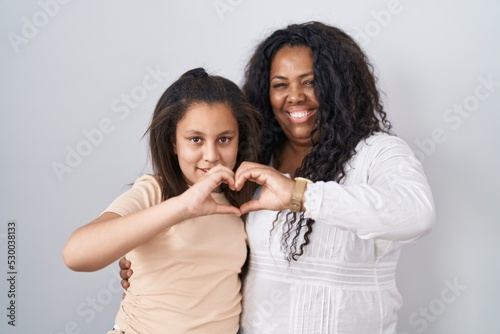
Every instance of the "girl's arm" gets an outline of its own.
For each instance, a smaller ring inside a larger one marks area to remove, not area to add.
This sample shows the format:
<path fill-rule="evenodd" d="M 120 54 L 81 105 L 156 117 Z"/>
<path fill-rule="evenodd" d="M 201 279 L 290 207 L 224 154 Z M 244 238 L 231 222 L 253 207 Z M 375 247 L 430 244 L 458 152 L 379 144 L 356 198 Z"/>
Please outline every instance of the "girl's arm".
<path fill-rule="evenodd" d="M 159 233 L 185 220 L 204 215 L 226 213 L 240 215 L 240 211 L 232 206 L 217 204 L 209 194 L 222 183 L 227 183 L 230 187 L 234 187 L 233 172 L 228 168 L 221 166 L 217 166 L 199 180 L 181 195 L 171 198 L 152 207 L 123 216 L 116 213 L 106 212 L 88 224 L 77 229 L 70 237 L 63 250 L 63 259 L 69 268 L 76 271 L 95 271 L 103 268 L 117 260 L 128 252 L 151 239 Z"/>

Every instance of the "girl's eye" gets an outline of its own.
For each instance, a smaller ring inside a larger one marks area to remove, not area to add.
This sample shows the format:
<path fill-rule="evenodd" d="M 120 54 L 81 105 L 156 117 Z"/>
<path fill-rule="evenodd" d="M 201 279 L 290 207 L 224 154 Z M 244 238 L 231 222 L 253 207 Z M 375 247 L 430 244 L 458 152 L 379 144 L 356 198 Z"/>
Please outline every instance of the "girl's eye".
<path fill-rule="evenodd" d="M 194 143 L 199 143 L 201 142 L 201 138 L 197 137 L 196 137 L 189 138 L 190 141 Z"/>
<path fill-rule="evenodd" d="M 222 137 L 218 140 L 222 143 L 229 143 L 231 140 L 231 138 L 227 137 Z"/>

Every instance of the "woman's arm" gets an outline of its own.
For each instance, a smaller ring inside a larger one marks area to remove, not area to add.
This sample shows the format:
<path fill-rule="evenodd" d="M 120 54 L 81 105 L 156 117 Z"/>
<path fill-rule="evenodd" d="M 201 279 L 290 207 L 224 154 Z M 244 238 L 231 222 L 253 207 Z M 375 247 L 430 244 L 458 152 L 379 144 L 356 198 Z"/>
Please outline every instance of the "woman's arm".
<path fill-rule="evenodd" d="M 377 239 L 394 240 L 402 242 L 412 242 L 425 235 L 430 231 L 435 219 L 435 210 L 433 196 L 420 162 L 415 158 L 411 149 L 405 142 L 395 136 L 387 136 L 378 138 L 365 147 L 366 151 L 360 156 L 361 160 L 354 161 L 353 166 L 358 171 L 353 171 L 357 180 L 347 179 L 345 184 L 339 184 L 335 182 L 318 182 L 309 185 L 305 193 L 305 204 L 306 210 L 305 217 L 310 218 L 340 227 L 349 230 L 364 239 Z"/>
<path fill-rule="evenodd" d="M 393 136 L 383 136 L 369 143 L 352 162 L 353 176 L 348 176 L 345 185 L 333 181 L 309 183 L 304 194 L 305 217 L 346 229 L 365 239 L 384 239 L 411 242 L 426 234 L 433 225 L 435 218 L 434 200 L 421 164 L 414 156 L 409 146 L 400 139 Z M 252 163 L 244 163 L 236 173 L 236 186 L 238 190 L 246 180 L 260 184 L 262 188 L 260 197 L 244 204 L 240 209 L 242 213 L 254 210 L 285 210 L 289 208 L 294 182 L 271 167 Z"/>
<path fill-rule="evenodd" d="M 69 268 L 76 271 L 93 271 L 101 269 L 117 260 L 131 250 L 146 242 L 161 232 L 184 220 L 200 216 L 219 213 L 229 213 L 240 215 L 240 211 L 236 208 L 231 206 L 218 204 L 211 198 L 210 193 L 224 182 L 233 188 L 233 172 L 228 168 L 221 166 L 217 166 L 199 180 L 181 195 L 171 198 L 152 207 L 123 216 L 110 212 L 106 212 L 88 224 L 77 229 L 70 237 L 63 250 L 63 259 Z"/>

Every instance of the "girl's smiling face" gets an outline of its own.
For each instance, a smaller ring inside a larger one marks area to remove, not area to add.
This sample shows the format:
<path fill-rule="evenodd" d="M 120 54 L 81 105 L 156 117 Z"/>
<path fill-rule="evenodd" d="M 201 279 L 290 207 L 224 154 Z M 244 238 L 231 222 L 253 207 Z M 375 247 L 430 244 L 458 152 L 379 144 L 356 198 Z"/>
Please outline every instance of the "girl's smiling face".
<path fill-rule="evenodd" d="M 211 104 L 202 103 L 195 104 L 189 108 L 183 118 L 178 122 L 176 130 L 176 142 L 174 145 L 174 151 L 177 156 L 181 170 L 188 185 L 192 185 L 202 176 L 207 173 L 210 169 L 218 164 L 233 169 L 236 163 L 239 139 L 238 124 L 230 108 L 225 103 L 217 103 Z"/>

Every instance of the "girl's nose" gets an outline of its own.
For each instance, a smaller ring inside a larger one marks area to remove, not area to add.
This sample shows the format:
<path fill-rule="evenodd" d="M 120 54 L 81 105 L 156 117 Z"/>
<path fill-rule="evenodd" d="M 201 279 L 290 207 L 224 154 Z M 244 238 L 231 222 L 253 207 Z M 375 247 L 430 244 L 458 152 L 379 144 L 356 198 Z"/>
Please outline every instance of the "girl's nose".
<path fill-rule="evenodd" d="M 204 146 L 203 155 L 203 159 L 206 161 L 210 162 L 214 162 L 218 161 L 219 156 L 218 151 L 215 145 L 213 144 L 208 144 L 208 143 Z"/>

